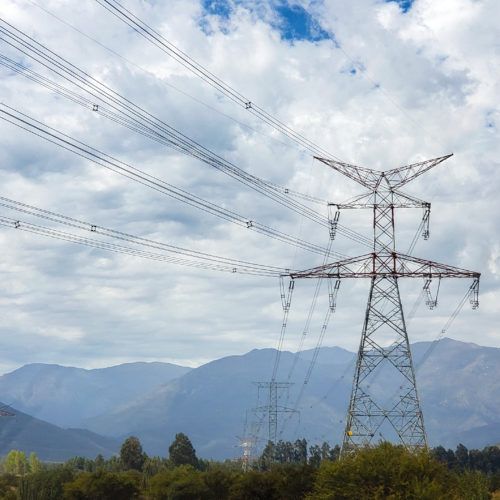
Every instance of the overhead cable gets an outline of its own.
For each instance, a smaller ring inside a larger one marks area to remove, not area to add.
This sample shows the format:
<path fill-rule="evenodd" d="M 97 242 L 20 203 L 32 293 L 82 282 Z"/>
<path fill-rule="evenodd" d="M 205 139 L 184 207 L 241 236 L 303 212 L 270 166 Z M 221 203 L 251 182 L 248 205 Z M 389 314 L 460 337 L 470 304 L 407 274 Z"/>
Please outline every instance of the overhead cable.
<path fill-rule="evenodd" d="M 162 194 L 222 219 L 280 241 L 322 255 L 326 252 L 325 248 L 310 242 L 296 238 L 288 234 L 245 217 L 237 213 L 208 201 L 147 173 L 127 163 L 123 162 L 64 133 L 39 121 L 20 111 L 1 102 L 0 107 L 0 119 L 10 123 L 28 132 L 94 163 L 108 170 L 112 171 Z"/>
<path fill-rule="evenodd" d="M 215 75 L 200 63 L 196 61 L 169 41 L 160 33 L 130 11 L 116 0 L 95 0 L 104 8 L 124 23 L 135 32 L 169 56 L 206 83 L 235 103 L 266 123 L 274 129 L 299 144 L 304 148 L 315 155 L 324 155 L 329 158 L 339 159 L 289 126 L 257 105 L 250 99 L 239 92 L 233 87 Z"/>

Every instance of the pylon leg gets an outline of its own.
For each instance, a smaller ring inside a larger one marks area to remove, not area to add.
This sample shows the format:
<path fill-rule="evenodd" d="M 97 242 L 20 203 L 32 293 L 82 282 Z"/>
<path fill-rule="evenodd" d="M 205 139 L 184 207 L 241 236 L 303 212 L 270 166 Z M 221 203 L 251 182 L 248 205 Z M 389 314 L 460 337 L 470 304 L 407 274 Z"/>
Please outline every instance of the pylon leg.
<path fill-rule="evenodd" d="M 372 281 L 358 355 L 342 448 L 343 453 L 384 440 L 398 440 L 408 448 L 413 449 L 427 446 L 422 413 L 418 396 L 412 359 L 400 296 L 397 277 L 374 277 Z"/>

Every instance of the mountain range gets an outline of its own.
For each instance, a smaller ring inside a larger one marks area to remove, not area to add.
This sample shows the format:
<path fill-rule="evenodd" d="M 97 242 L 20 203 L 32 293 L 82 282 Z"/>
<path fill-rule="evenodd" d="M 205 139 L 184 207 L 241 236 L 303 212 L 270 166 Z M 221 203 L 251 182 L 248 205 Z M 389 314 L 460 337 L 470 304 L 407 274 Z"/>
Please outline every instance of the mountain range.
<path fill-rule="evenodd" d="M 40 364 L 27 365 L 0 377 L 0 399 L 10 404 L 19 416 L 19 424 L 31 426 L 23 412 L 61 427 L 81 428 L 61 430 L 57 446 L 68 453 L 51 454 L 63 458 L 78 454 L 93 457 L 99 452 L 106 455 L 118 450 L 120 442 L 129 435 L 138 436 L 149 454 L 166 456 L 169 444 L 178 431 L 189 435 L 200 457 L 222 459 L 239 455 L 238 439 L 244 432 L 245 413 L 248 425 L 257 418 L 264 436 L 267 425 L 261 413 L 247 412 L 253 407 L 266 404 L 266 391 L 261 389 L 259 401 L 257 387 L 253 382 L 269 380 L 276 353 L 274 349 L 257 349 L 239 356 L 224 357 L 194 369 L 165 363 L 132 363 L 95 370 Z M 500 442 L 500 349 L 444 339 L 434 344 L 427 342 L 413 344 L 412 349 L 423 410 L 430 444 L 454 447 L 461 442 L 468 447 L 480 447 Z M 300 413 L 280 413 L 280 436 L 286 440 L 305 436 L 310 443 L 326 440 L 334 444 L 341 440 L 356 354 L 337 347 L 322 347 L 307 385 L 303 382 L 314 355 L 313 351 L 304 351 L 299 355 L 282 351 L 277 380 L 288 380 L 294 384 L 280 395 L 280 406 L 294 408 L 298 395 L 302 393 L 299 406 Z M 0 453 L 9 448 L 25 449 L 30 443 L 16 441 L 13 428 L 9 435 L 0 432 Z M 388 395 L 394 390 L 381 373 L 371 390 Z M 30 451 L 37 451 L 42 458 L 48 456 L 46 449 L 42 454 L 36 436 L 38 431 L 33 429 Z M 65 447 L 66 432 L 79 437 L 86 442 Z M 12 417 L 5 417 L 0 424 L 4 430 Z"/>

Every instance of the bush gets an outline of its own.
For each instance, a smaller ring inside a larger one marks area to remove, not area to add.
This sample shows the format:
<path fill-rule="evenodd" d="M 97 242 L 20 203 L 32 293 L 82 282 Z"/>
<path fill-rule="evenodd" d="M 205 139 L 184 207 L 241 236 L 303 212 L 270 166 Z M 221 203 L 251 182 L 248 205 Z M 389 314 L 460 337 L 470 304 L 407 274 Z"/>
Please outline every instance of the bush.
<path fill-rule="evenodd" d="M 43 470 L 26 475 L 19 480 L 19 496 L 21 500 L 60 500 L 63 496 L 63 490 L 64 484 L 74 479 L 74 472 L 68 467 L 59 466 L 54 468 Z"/>
<path fill-rule="evenodd" d="M 120 473 L 106 472 L 102 470 L 92 473 L 84 472 L 78 475 L 75 480 L 64 485 L 64 494 L 63 498 L 67 500 L 129 500 L 139 498 L 140 490 L 141 475 L 135 471 L 119 472 Z"/>
<path fill-rule="evenodd" d="M 210 496 L 210 491 L 207 486 L 202 477 L 202 473 L 198 471 L 189 465 L 182 465 L 174 469 L 161 472 L 151 478 L 149 490 L 151 498 L 155 500 L 206 500 Z"/>
<path fill-rule="evenodd" d="M 321 464 L 315 483 L 313 492 L 308 498 L 316 500 L 343 499 L 400 499 L 413 498 L 421 500 L 448 499 L 456 498 L 457 485 L 455 476 L 448 470 L 446 466 L 435 459 L 426 451 L 411 453 L 401 446 L 395 446 L 388 443 L 383 443 L 375 448 L 367 448 L 359 451 L 336 462 L 325 462 Z"/>

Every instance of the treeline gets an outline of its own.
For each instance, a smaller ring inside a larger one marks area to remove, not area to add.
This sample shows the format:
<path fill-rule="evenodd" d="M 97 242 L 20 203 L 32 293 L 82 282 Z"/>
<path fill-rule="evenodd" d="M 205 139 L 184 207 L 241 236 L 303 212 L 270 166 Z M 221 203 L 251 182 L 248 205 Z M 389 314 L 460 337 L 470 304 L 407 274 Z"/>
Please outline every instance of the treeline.
<path fill-rule="evenodd" d="M 455 451 L 449 449 L 447 450 L 441 446 L 432 449 L 432 455 L 441 462 L 446 463 L 450 469 L 461 470 L 476 470 L 488 474 L 496 474 L 500 473 L 500 448 L 497 446 L 492 446 L 486 447 L 482 450 L 473 449 L 469 451 L 463 444 L 459 444 Z"/>
<path fill-rule="evenodd" d="M 59 465 L 41 463 L 33 453 L 28 457 L 22 452 L 13 450 L 3 459 L 0 480 L 0 499 L 15 500 L 117 500 L 140 499 L 163 500 L 298 500 L 415 498 L 420 499 L 489 499 L 500 487 L 500 450 L 495 447 L 469 451 L 461 444 L 455 451 L 438 448 L 411 453 L 402 447 L 385 443 L 339 458 L 340 447 L 327 444 L 309 446 L 304 439 L 293 442 L 281 441 L 266 446 L 260 457 L 251 463 L 247 471 L 243 472 L 241 461 L 216 462 L 199 459 L 188 437 L 180 432 L 168 449 L 168 457 L 149 457 L 144 453 L 140 441 L 133 436 L 125 440 L 118 456 L 107 459 L 99 455 L 93 460 L 78 456 Z"/>

